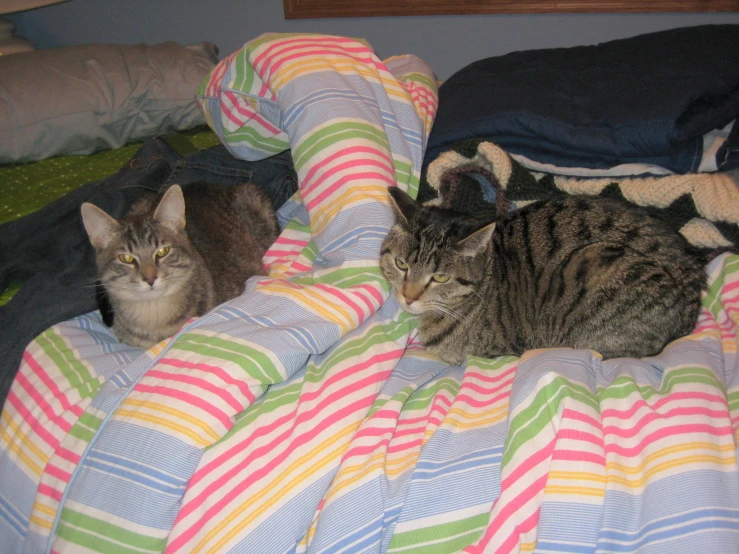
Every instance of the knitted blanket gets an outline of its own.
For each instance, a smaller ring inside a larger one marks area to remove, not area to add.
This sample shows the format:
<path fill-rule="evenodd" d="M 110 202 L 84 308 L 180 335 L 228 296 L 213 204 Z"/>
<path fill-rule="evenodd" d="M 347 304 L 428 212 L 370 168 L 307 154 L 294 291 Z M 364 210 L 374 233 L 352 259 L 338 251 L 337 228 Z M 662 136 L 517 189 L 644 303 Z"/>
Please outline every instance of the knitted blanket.
<path fill-rule="evenodd" d="M 696 246 L 713 248 L 739 245 L 739 171 L 677 175 L 594 178 L 575 177 L 533 172 L 527 169 L 494 143 L 484 139 L 477 138 L 460 142 L 452 149 L 441 154 L 428 165 L 421 182 L 418 199 L 462 212 L 483 220 L 492 220 L 497 215 L 535 201 L 570 194 L 585 194 L 616 198 L 643 207 L 653 216 L 672 226 Z"/>

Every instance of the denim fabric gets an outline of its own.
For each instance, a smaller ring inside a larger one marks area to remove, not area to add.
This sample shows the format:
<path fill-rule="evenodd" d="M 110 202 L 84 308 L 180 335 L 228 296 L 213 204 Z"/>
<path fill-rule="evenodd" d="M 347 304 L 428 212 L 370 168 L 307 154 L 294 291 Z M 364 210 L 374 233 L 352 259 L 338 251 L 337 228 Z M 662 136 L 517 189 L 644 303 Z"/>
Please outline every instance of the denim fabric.
<path fill-rule="evenodd" d="M 200 151 L 181 157 L 162 139 L 151 139 L 144 144 L 130 161 L 115 175 L 83 186 L 36 212 L 18 220 L 0 225 L 0 290 L 4 290 L 11 282 L 23 281 L 22 287 L 8 303 L 0 308 L 0 407 L 4 403 L 26 346 L 39 334 L 54 324 L 97 309 L 94 284 L 96 277 L 94 250 L 90 244 L 81 220 L 80 207 L 83 202 L 91 202 L 115 217 L 122 217 L 138 197 L 146 190 L 157 190 L 172 184 L 184 185 L 200 181 L 228 186 L 250 181 L 258 185 L 278 209 L 297 189 L 297 180 L 289 151 L 258 161 L 236 160 L 222 146 Z"/>

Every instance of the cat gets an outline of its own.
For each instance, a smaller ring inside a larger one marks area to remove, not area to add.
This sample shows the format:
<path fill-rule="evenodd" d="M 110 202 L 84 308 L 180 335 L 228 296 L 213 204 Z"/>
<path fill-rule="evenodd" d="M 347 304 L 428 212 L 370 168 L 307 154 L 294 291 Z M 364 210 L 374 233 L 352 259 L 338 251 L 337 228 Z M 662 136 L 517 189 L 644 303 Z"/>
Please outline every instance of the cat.
<path fill-rule="evenodd" d="M 264 275 L 262 256 L 280 233 L 277 218 L 269 199 L 252 183 L 229 187 L 204 183 L 194 183 L 183 187 L 172 185 L 162 194 L 148 192 L 141 196 L 122 219 L 117 220 L 92 204 L 84 203 L 81 207 L 83 223 L 96 254 L 98 278 L 112 313 L 112 328 L 118 340 L 133 346 L 147 348 L 176 333 L 188 319 L 205 314 L 214 307 L 243 293 L 247 279 L 254 275 Z"/>
<path fill-rule="evenodd" d="M 710 254 L 690 245 L 684 237 L 636 207 L 614 199 L 574 196 L 535 202 L 486 225 L 449 210 L 418 203 L 395 186 L 389 190 L 395 221 L 381 248 L 381 269 L 403 310 L 419 316 L 418 332 L 428 351 L 450 364 L 459 365 L 470 355 L 484 357 L 519 355 L 530 349 L 561 347 L 597 350 L 604 359 L 622 357 L 639 358 L 658 354 L 668 342 L 692 332 L 700 312 L 702 291 L 707 287 L 706 265 Z"/>

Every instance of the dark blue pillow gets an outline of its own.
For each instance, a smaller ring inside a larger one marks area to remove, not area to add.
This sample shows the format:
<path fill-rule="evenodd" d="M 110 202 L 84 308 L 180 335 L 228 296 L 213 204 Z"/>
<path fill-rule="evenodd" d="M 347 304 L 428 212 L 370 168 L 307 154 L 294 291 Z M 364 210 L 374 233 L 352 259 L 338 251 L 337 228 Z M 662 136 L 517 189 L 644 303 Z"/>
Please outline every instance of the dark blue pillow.
<path fill-rule="evenodd" d="M 739 25 L 705 25 L 657 32 L 591 46 L 517 52 L 472 63 L 455 74 L 440 87 L 438 112 L 427 148 L 426 164 L 460 140 L 475 137 L 485 137 L 512 153 L 523 155 L 533 160 L 558 166 L 603 169 L 626 163 L 655 164 L 679 173 L 697 171 L 702 155 L 704 134 L 728 124 L 739 115 Z"/>

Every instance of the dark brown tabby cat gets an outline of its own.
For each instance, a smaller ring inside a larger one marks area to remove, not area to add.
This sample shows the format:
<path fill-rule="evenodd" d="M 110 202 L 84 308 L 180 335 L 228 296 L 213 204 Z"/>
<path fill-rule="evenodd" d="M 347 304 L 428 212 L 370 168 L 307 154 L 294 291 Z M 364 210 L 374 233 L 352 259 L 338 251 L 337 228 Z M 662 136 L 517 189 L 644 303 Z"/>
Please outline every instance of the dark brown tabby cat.
<path fill-rule="evenodd" d="M 396 187 L 391 189 L 396 221 L 381 249 L 381 266 L 403 309 L 419 316 L 419 334 L 428 350 L 450 364 L 461 364 L 467 356 L 521 355 L 525 350 L 550 347 L 595 349 L 606 358 L 657 355 L 668 342 L 691 333 L 701 307 L 701 292 L 706 286 L 705 255 L 673 230 L 639 210 L 616 200 L 578 196 L 534 203 L 485 226 L 447 210 L 420 205 Z"/>
<path fill-rule="evenodd" d="M 96 252 L 99 280 L 107 295 L 113 314 L 113 330 L 120 341 L 136 346 L 147 348 L 176 333 L 189 318 L 205 314 L 215 306 L 241 294 L 249 277 L 263 274 L 262 256 L 278 236 L 279 228 L 275 212 L 266 196 L 255 185 L 247 183 L 231 187 L 197 183 L 181 187 L 173 185 L 162 195 L 147 193 L 136 201 L 124 218 L 116 220 L 92 204 L 86 203 L 81 206 L 83 222 Z"/>

